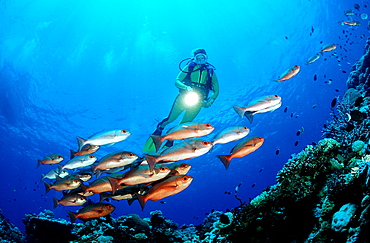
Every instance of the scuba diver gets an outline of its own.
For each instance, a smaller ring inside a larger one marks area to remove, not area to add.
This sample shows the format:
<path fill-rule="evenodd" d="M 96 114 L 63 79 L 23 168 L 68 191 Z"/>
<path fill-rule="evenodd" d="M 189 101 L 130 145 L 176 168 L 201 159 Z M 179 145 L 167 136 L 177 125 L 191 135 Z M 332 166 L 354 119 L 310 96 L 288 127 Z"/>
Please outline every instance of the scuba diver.
<path fill-rule="evenodd" d="M 161 121 L 152 135 L 161 136 L 164 129 L 167 125 L 174 121 L 185 111 L 185 113 L 180 123 L 180 124 L 193 121 L 200 111 L 202 107 L 206 108 L 210 107 L 218 96 L 219 92 L 219 87 L 217 77 L 214 71 L 215 67 L 207 62 L 208 57 L 205 50 L 201 48 L 192 50 L 193 57 L 182 60 L 179 65 L 180 70 L 181 70 L 176 79 L 175 86 L 179 89 L 179 93 L 174 102 L 168 116 Z M 150 136 L 144 146 L 143 151 L 148 153 L 156 151 L 153 140 Z M 168 140 L 164 146 L 169 147 L 173 146 L 173 141 Z M 185 61 L 189 61 L 182 70 L 181 65 Z"/>

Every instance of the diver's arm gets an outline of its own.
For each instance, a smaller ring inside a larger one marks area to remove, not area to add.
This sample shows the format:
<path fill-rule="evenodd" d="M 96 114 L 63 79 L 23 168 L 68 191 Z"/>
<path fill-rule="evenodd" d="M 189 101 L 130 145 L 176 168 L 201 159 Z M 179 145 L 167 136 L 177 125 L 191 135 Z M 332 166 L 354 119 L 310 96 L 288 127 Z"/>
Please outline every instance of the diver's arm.
<path fill-rule="evenodd" d="M 210 98 L 211 99 L 214 101 L 218 96 L 219 94 L 219 86 L 217 77 L 215 73 L 214 74 L 213 72 L 212 79 L 213 92 Z"/>
<path fill-rule="evenodd" d="M 182 72 L 181 70 L 177 77 L 175 82 L 175 86 L 180 89 L 186 90 L 191 89 L 191 87 L 187 85 L 184 84 L 183 81 L 187 75 L 188 70 L 188 66 L 186 66 L 183 70 Z M 183 72 L 184 71 L 186 72 Z"/>

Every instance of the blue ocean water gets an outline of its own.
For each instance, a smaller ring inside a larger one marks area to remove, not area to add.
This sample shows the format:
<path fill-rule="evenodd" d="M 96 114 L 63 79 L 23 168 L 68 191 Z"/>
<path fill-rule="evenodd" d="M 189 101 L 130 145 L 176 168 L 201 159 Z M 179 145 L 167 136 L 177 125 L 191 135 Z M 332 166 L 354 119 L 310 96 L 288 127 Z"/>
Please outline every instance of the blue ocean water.
<path fill-rule="evenodd" d="M 368 21 L 360 18 L 361 13 L 370 13 L 370 2 L 343 0 L 337 1 L 289 0 L 267 1 L 147 1 L 58 1 L 32 0 L 10 1 L 2 0 L 0 8 L 0 155 L 1 208 L 6 217 L 23 230 L 22 219 L 26 213 L 36 213 L 53 208 L 53 197 L 60 198 L 62 193 L 53 190 L 46 194 L 41 175 L 56 167 L 43 165 L 36 169 L 37 160 L 49 154 L 58 153 L 68 158 L 70 149 L 77 149 L 76 136 L 86 138 L 98 132 L 116 129 L 128 129 L 132 134 L 128 139 L 112 146 L 104 146 L 96 154 L 99 158 L 115 150 L 128 150 L 143 156 L 142 148 L 146 139 L 154 130 L 158 122 L 167 115 L 178 92 L 174 82 L 179 70 L 178 63 L 189 56 L 192 49 L 202 47 L 206 49 L 210 63 L 215 65 L 220 87 L 220 95 L 212 107 L 202 110 L 195 121 L 211 123 L 216 129 L 209 138 L 230 126 L 242 125 L 251 128 L 251 136 L 265 137 L 265 144 L 255 152 L 242 158 L 232 160 L 227 171 L 215 155 L 228 154 L 236 142 L 217 146 L 208 154 L 186 161 L 193 166 L 189 174 L 195 178 L 190 187 L 180 193 L 157 202 L 149 201 L 143 212 L 137 202 L 130 206 L 124 201 L 112 202 L 116 207 L 112 217 L 134 213 L 146 218 L 152 210 L 161 210 L 166 217 L 180 224 L 200 224 L 210 210 L 224 210 L 241 205 L 234 195 L 235 187 L 241 183 L 237 196 L 246 202 L 268 186 L 275 184 L 275 176 L 292 154 L 301 151 L 305 146 L 321 139 L 321 130 L 326 121 L 331 119 L 331 100 L 343 96 L 346 89 L 346 81 L 353 64 L 362 56 L 366 40 L 369 36 Z M 232 105 L 243 105 L 257 97 L 276 94 L 282 97 L 282 107 L 270 113 L 256 114 L 252 124 L 237 116 Z M 301 65 L 301 71 L 292 79 L 279 83 L 271 81 L 293 65 Z M 336 43 L 337 49 L 323 54 L 315 63 L 304 65 L 308 58 L 321 50 L 322 45 Z M 55 216 L 68 219 L 67 211 L 77 211 L 76 207 L 61 207 L 54 208 Z M 361 22 L 360 26 L 341 25 L 338 21 L 355 20 Z M 345 10 L 353 10 L 354 16 L 343 15 Z M 92 196 L 93 202 L 100 199 L 96 196 Z"/>

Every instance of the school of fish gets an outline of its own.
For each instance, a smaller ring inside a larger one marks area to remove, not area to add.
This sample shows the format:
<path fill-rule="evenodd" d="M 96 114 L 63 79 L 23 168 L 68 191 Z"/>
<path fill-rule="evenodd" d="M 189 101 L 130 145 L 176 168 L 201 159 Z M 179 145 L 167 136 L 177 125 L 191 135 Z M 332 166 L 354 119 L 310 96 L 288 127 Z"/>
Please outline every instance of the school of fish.
<path fill-rule="evenodd" d="M 62 164 L 67 159 L 59 154 L 46 155 L 43 159 L 37 161 L 37 166 L 55 166 L 46 175 L 42 174 L 47 194 L 50 190 L 61 191 L 63 194 L 60 199 L 53 198 L 54 209 L 60 205 L 68 207 L 88 205 L 81 208 L 76 212 L 67 211 L 73 223 L 77 218 L 83 221 L 108 215 L 114 211 L 116 206 L 102 201 L 115 200 L 113 201 L 127 200 L 130 205 L 137 200 L 143 211 L 148 200 L 158 201 L 181 192 L 190 186 L 194 178 L 187 174 L 193 166 L 183 161 L 198 157 L 211 152 L 214 146 L 236 142 L 229 154 L 215 155 L 228 170 L 231 160 L 244 157 L 259 149 L 263 144 L 265 140 L 262 136 L 248 136 L 251 130 L 245 126 L 231 126 L 225 128 L 208 140 L 201 138 L 209 135 L 217 129 L 209 123 L 189 122 L 171 128 L 163 136 L 151 135 L 156 149 L 154 153 L 137 154 L 130 151 L 120 150 L 107 154 L 100 158 L 94 155 L 97 151 L 101 151 L 103 146 L 122 142 L 130 137 L 131 133 L 127 130 L 111 130 L 94 134 L 86 139 L 77 136 L 77 151 L 70 150 L 70 159 Z M 273 111 L 282 106 L 282 97 L 276 94 L 261 97 L 257 97 L 242 106 L 237 105 L 231 106 L 240 118 L 247 118 L 252 124 L 254 115 Z M 320 51 L 310 56 L 304 64 L 308 65 L 314 63 L 327 52 L 337 49 L 337 44 L 331 43 L 322 46 Z M 300 72 L 302 66 L 294 65 L 286 70 L 277 78 L 272 80 L 280 83 L 292 79 Z M 351 19 L 338 22 L 343 25 L 358 26 L 360 22 Z M 98 193 L 100 197 L 100 202 L 89 203 L 88 197 Z M 176 142 L 170 147 L 164 147 L 163 143 L 168 140 Z M 354 16 L 353 11 L 347 10 L 345 16 Z M 362 14 L 361 19 L 367 19 L 367 14 Z"/>

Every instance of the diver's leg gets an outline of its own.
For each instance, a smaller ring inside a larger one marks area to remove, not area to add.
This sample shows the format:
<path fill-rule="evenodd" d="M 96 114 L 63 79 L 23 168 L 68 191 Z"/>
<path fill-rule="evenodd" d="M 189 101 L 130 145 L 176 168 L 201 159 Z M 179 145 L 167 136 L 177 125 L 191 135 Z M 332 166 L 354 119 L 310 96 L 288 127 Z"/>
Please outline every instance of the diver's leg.
<path fill-rule="evenodd" d="M 185 109 L 184 110 L 182 99 L 183 99 L 183 95 L 179 94 L 181 95 L 178 95 L 174 102 L 169 114 L 164 120 L 157 125 L 162 128 L 162 130 L 169 124 L 176 120 L 181 114 Z"/>
<path fill-rule="evenodd" d="M 191 108 L 193 109 L 188 109 L 185 113 L 182 119 L 181 124 L 184 123 L 188 122 L 192 122 L 199 113 L 202 107 L 202 104 L 200 104 L 198 105 Z"/>
<path fill-rule="evenodd" d="M 175 100 L 170 111 L 169 115 L 160 122 L 158 124 L 156 130 L 151 134 L 154 135 L 161 136 L 165 126 L 172 122 L 176 120 L 180 114 L 185 110 L 182 106 L 182 96 L 180 93 Z M 156 150 L 152 137 L 149 137 L 144 145 L 143 150 L 144 152 L 148 153 L 155 152 Z"/>

